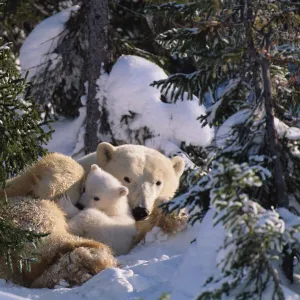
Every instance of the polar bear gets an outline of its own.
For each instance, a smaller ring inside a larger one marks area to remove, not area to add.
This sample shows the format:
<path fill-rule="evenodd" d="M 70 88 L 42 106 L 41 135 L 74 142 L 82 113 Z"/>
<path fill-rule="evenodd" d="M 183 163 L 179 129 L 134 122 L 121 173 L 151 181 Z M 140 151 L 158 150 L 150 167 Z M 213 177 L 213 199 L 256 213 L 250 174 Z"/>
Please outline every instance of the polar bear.
<path fill-rule="evenodd" d="M 32 230 L 37 233 L 51 233 L 45 237 L 41 238 L 35 247 L 32 243 L 28 243 L 21 253 L 12 250 L 12 254 L 13 272 L 7 267 L 5 262 L 7 258 L 0 255 L 0 278 L 12 280 L 13 282 L 27 287 L 38 288 L 46 287 L 51 288 L 55 287 L 61 280 L 65 280 L 71 285 L 80 285 L 105 268 L 113 267 L 117 267 L 117 262 L 108 246 L 98 242 L 88 239 L 79 237 L 69 233 L 64 213 L 53 201 L 20 197 L 22 198 L 10 198 L 10 206 L 4 210 L 0 210 L 0 218 L 11 219 L 15 226 L 24 230 Z M 18 260 L 20 253 L 23 257 L 31 257 L 32 253 L 39 259 L 35 262 L 32 262 L 30 269 L 24 268 L 20 269 Z"/>
<path fill-rule="evenodd" d="M 107 245 L 73 235 L 68 230 L 65 215 L 71 217 L 79 211 L 74 205 L 80 198 L 85 177 L 84 169 L 75 161 L 69 157 L 58 153 L 53 153 L 47 155 L 15 178 L 8 180 L 6 190 L 0 190 L 0 198 L 7 194 L 10 210 L 0 210 L 0 219 L 5 218 L 13 221 L 15 225 L 25 230 L 32 230 L 39 233 L 50 233 L 41 239 L 36 248 L 29 242 L 25 247 L 25 257 L 33 251 L 39 254 L 37 262 L 32 263 L 30 270 L 19 271 L 18 253 L 12 252 L 14 270 L 12 274 L 6 266 L 4 257 L 0 255 L 0 277 L 28 287 L 45 287 L 52 288 L 62 279 L 66 281 L 71 285 L 77 285 L 83 283 L 95 274 L 108 267 L 116 267 L 117 263 L 111 250 Z M 66 198 L 73 200 L 70 206 L 66 206 Z"/>
<path fill-rule="evenodd" d="M 127 187 L 122 186 L 120 182 L 110 174 L 102 170 L 94 163 L 85 183 L 85 193 L 80 202 L 86 208 L 67 222 L 71 233 L 87 238 L 104 243 L 113 249 L 115 255 L 119 256 L 128 252 L 132 246 L 136 233 L 135 220 L 132 215 L 127 200 L 128 191 Z"/>
<path fill-rule="evenodd" d="M 82 166 L 70 157 L 59 153 L 49 153 L 33 165 L 29 167 L 19 175 L 7 181 L 5 190 L 0 189 L 0 198 L 5 197 L 28 196 L 35 198 L 46 199 L 52 200 L 57 203 L 67 216 L 69 218 L 75 215 L 79 210 L 74 206 L 78 202 L 82 193 L 85 177 L 85 172 Z M 73 205 L 67 205 L 65 202 L 65 196 L 72 200 Z"/>
<path fill-rule="evenodd" d="M 185 214 L 178 215 L 174 214 L 165 215 L 159 207 L 160 203 L 168 201 L 173 197 L 179 185 L 179 180 L 184 170 L 184 162 L 181 157 L 177 156 L 170 159 L 165 156 L 156 150 L 140 145 L 126 145 L 116 146 L 103 142 L 98 145 L 96 152 L 90 154 L 78 160 L 88 174 L 92 164 L 96 164 L 104 170 L 118 179 L 129 191 L 128 197 L 129 205 L 132 210 L 132 214 L 137 222 L 136 224 L 138 231 L 136 242 L 140 241 L 145 235 L 149 231 L 155 226 L 160 226 L 164 232 L 173 233 L 183 228 L 186 223 L 187 218 Z"/>

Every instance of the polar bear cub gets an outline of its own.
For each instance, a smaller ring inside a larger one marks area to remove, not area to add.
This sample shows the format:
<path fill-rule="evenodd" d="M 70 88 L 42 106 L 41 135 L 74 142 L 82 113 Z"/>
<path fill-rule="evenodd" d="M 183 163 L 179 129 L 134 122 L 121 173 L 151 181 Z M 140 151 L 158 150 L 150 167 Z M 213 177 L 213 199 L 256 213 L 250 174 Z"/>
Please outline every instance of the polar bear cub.
<path fill-rule="evenodd" d="M 128 193 L 128 189 L 122 185 L 115 177 L 104 171 L 95 164 L 93 164 L 85 184 L 85 192 L 82 196 L 79 203 L 83 205 L 86 209 L 80 212 L 68 221 L 69 228 L 72 233 L 104 243 L 111 247 L 117 256 L 128 252 L 133 244 L 133 240 L 136 235 L 135 221 L 130 210 L 127 197 Z"/>

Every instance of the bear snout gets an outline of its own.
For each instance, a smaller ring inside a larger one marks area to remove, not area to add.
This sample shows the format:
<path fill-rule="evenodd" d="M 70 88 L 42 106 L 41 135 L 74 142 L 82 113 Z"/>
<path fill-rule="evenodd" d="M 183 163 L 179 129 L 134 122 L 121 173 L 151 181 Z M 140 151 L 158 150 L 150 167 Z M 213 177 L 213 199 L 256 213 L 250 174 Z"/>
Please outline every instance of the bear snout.
<path fill-rule="evenodd" d="M 136 221 L 140 221 L 145 219 L 149 214 L 149 212 L 146 208 L 142 207 L 137 207 L 132 210 L 132 212 L 133 216 Z"/>
<path fill-rule="evenodd" d="M 85 207 L 83 205 L 79 203 L 78 202 L 75 206 L 80 210 L 84 210 Z"/>

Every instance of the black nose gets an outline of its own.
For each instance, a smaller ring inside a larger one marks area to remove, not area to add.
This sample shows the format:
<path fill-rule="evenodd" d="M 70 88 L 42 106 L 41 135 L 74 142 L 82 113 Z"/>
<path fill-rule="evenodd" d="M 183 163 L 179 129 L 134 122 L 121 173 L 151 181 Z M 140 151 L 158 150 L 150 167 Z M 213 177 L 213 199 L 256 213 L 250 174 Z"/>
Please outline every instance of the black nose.
<path fill-rule="evenodd" d="M 84 210 L 84 206 L 82 204 L 78 203 L 75 205 L 79 210 Z"/>
<path fill-rule="evenodd" d="M 149 214 L 147 209 L 142 207 L 137 207 L 132 210 L 132 212 L 133 216 L 136 221 L 140 221 L 146 218 Z"/>

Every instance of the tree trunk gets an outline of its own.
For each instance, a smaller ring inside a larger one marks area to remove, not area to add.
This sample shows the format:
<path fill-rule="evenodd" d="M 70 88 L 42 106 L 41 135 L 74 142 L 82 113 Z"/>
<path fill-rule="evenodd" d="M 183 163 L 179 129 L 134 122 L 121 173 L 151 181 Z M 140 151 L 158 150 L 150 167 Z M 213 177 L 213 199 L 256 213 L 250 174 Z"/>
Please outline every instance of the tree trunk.
<path fill-rule="evenodd" d="M 85 147 L 85 153 L 95 152 L 98 144 L 101 140 L 99 133 L 102 129 L 103 133 L 110 132 L 110 128 L 107 117 L 108 114 L 105 108 L 105 99 L 102 99 L 102 104 L 97 97 L 97 92 L 99 88 L 97 84 L 97 80 L 100 76 L 101 70 L 101 65 L 105 72 L 106 71 L 110 62 L 110 58 L 108 38 L 109 12 L 108 0 L 89 0 L 88 4 L 87 15 L 88 30 L 89 34 L 88 41 L 89 46 L 88 55 L 88 77 L 87 115 L 86 124 Z"/>
<path fill-rule="evenodd" d="M 280 157 L 280 152 L 277 134 L 275 127 L 274 120 L 274 105 L 272 95 L 272 89 L 270 73 L 270 66 L 268 58 L 260 58 L 256 50 L 252 34 L 253 12 L 253 5 L 252 0 L 247 0 L 247 12 L 246 14 L 247 18 L 245 21 L 245 25 L 247 37 L 247 43 L 249 56 L 252 57 L 253 61 L 260 65 L 262 73 L 263 81 L 262 83 L 264 92 L 265 100 L 264 104 L 266 113 L 266 128 L 268 145 L 267 145 L 272 158 L 274 159 L 274 172 L 273 170 L 274 179 L 276 203 L 278 207 L 286 207 L 287 209 L 289 203 L 288 199 L 286 183 L 285 182 L 283 166 Z M 272 28 L 270 27 L 265 35 L 265 39 L 266 43 L 265 47 L 266 51 L 270 51 L 271 41 L 270 39 L 272 31 Z"/>
<path fill-rule="evenodd" d="M 288 201 L 287 189 L 284 176 L 284 172 L 281 160 L 280 159 L 280 152 L 277 134 L 275 127 L 274 120 L 274 105 L 272 97 L 272 93 L 269 62 L 265 58 L 262 62 L 261 66 L 263 78 L 263 83 L 265 99 L 266 123 L 267 138 L 269 151 L 271 155 L 274 160 L 274 178 L 276 201 L 278 207 L 288 207 L 289 202 Z"/>

